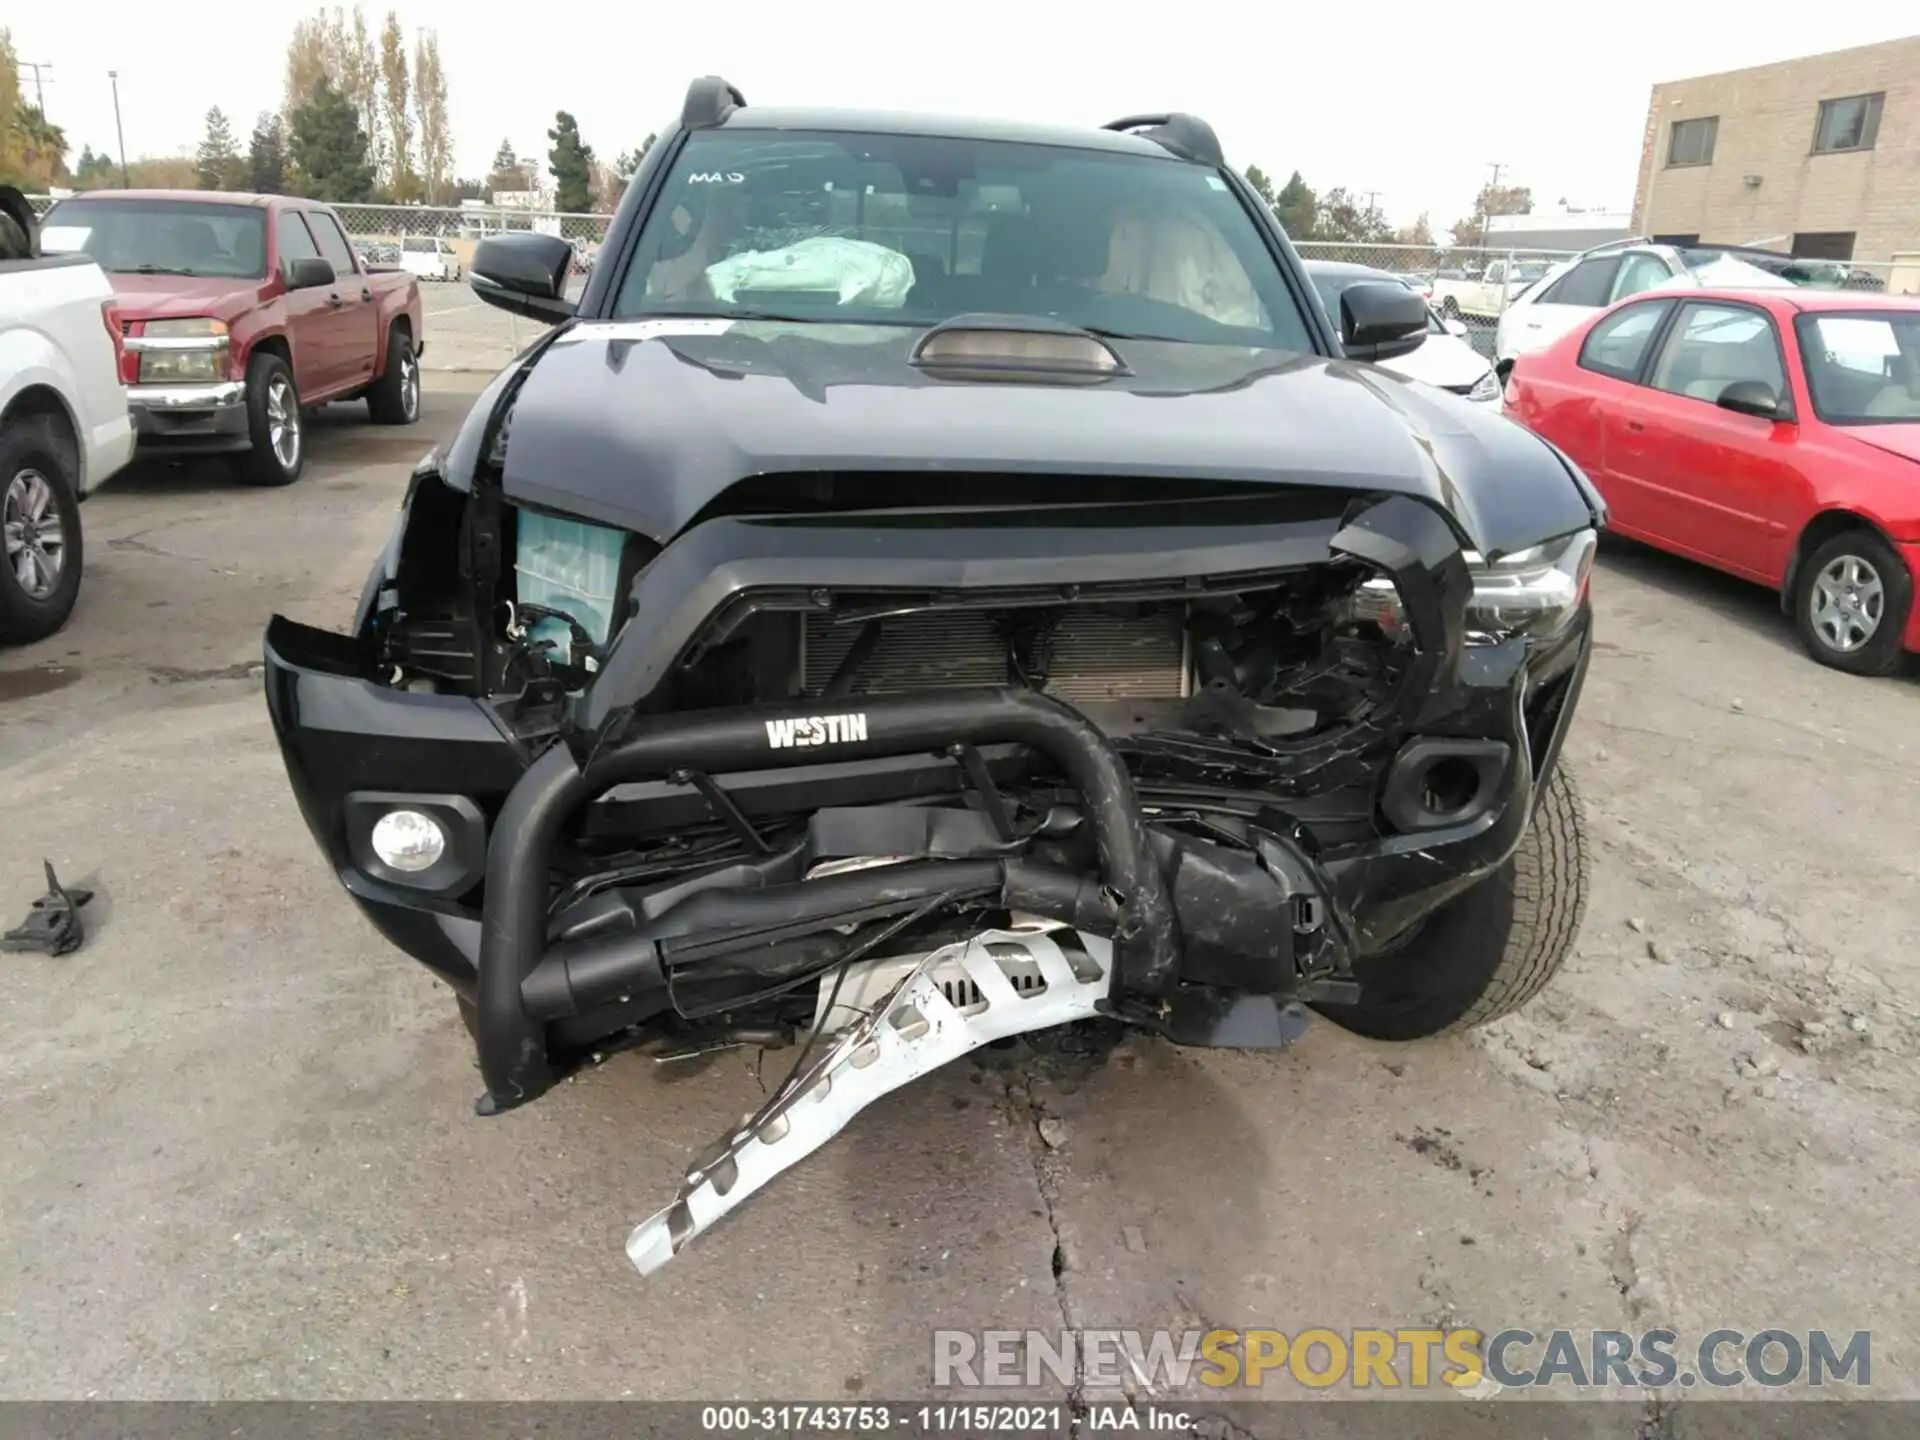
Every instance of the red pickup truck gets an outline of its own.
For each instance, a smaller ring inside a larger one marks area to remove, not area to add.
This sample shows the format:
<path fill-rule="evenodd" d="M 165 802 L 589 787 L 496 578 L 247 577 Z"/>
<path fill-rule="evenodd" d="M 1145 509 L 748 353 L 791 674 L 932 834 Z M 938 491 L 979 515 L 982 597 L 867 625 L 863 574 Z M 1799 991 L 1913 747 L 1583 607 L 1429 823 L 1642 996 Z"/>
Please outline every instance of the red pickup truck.
<path fill-rule="evenodd" d="M 353 251 L 335 214 L 324 204 L 298 198 L 203 191 L 97 191 L 60 200 L 41 220 L 42 250 L 88 253 L 111 278 L 123 346 L 123 372 L 141 453 L 231 454 L 242 478 L 261 485 L 285 485 L 297 479 L 305 463 L 303 412 L 326 402 L 364 397 L 374 423 L 410 424 L 418 417 L 422 314 L 416 280 L 402 271 L 370 271 Z"/>

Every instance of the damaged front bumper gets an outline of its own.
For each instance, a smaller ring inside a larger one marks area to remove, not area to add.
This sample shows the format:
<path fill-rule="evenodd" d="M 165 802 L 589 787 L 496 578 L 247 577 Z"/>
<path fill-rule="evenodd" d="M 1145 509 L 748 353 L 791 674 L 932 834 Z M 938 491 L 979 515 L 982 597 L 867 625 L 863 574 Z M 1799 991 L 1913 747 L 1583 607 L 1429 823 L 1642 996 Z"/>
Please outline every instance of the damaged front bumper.
<path fill-rule="evenodd" d="M 469 1000 L 485 1088 L 482 1113 L 505 1111 L 542 1095 L 621 1025 L 689 1011 L 685 998 L 718 975 L 748 976 L 772 963 L 817 963 L 859 925 L 910 919 L 956 902 L 1065 926 L 1112 946 L 1103 1010 L 1188 1044 L 1282 1044 L 1298 1001 L 1351 999 L 1353 959 L 1392 946 L 1441 905 L 1505 863 L 1520 841 L 1573 709 L 1589 652 L 1586 601 L 1550 639 L 1467 640 L 1468 571 L 1456 538 L 1439 514 L 1413 499 L 1388 498 L 1321 533 L 1273 540 L 1289 563 L 1354 557 L 1390 579 L 1411 632 L 1411 658 L 1393 707 L 1358 728 L 1293 752 L 1285 766 L 1357 766 L 1373 817 L 1367 836 L 1328 844 L 1313 821 L 1274 805 L 1248 817 L 1236 843 L 1215 842 L 1168 823 L 1175 807 L 1145 800 L 1135 772 L 1170 758 L 1205 763 L 1208 743 L 1177 735 L 1111 736 L 1078 708 L 1021 687 L 923 691 L 677 713 L 634 714 L 633 702 L 658 682 L 670 648 L 760 580 L 749 563 L 699 567 L 699 583 L 676 583 L 670 546 L 642 583 L 673 586 L 680 606 L 639 641 L 617 644 L 567 726 L 530 736 L 484 699 L 390 688 L 369 643 L 274 618 L 266 639 L 266 697 L 303 816 L 344 884 L 379 930 Z M 805 838 L 697 876 L 664 902 L 636 910 L 613 903 L 556 916 L 566 877 L 554 865 L 563 837 L 639 784 L 653 805 L 734 814 L 751 837 L 756 812 L 808 813 Z M 1010 833 L 993 794 L 994 756 L 1027 755 L 1062 780 L 1090 864 L 1064 865 L 1039 832 Z M 398 809 L 428 815 L 445 840 L 431 864 L 402 872 L 379 858 L 373 826 Z M 897 802 L 930 786 L 975 805 L 959 812 Z M 1176 575 L 1196 558 L 1172 548 L 1154 561 Z M 877 854 L 892 863 L 823 872 Z"/>

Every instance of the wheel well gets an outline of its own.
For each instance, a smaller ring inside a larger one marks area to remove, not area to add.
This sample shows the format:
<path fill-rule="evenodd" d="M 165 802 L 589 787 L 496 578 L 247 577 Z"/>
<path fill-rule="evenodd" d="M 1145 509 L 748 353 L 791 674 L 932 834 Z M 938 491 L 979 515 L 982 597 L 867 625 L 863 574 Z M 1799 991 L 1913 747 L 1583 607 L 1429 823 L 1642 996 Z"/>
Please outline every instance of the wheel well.
<path fill-rule="evenodd" d="M 0 425 L 7 425 L 34 418 L 46 418 L 53 421 L 57 439 L 63 442 L 68 454 L 77 464 L 80 458 L 80 447 L 77 427 L 62 397 L 49 386 L 33 385 L 25 388 L 10 402 L 0 420 Z"/>
<path fill-rule="evenodd" d="M 251 354 L 265 353 L 275 355 L 291 368 L 292 358 L 289 346 L 285 336 L 276 334 L 264 338 L 256 342 L 251 348 Z"/>
<path fill-rule="evenodd" d="M 411 344 L 412 336 L 410 317 L 403 313 L 394 317 L 389 326 L 389 335 L 395 329 L 402 331 L 408 343 Z M 390 347 L 383 350 L 382 376 L 386 373 L 386 362 L 390 357 Z"/>
<path fill-rule="evenodd" d="M 1801 533 L 1789 562 L 1781 593 L 1782 609 L 1788 613 L 1792 611 L 1792 598 L 1801 566 L 1821 546 L 1840 534 L 1855 530 L 1863 530 L 1875 534 L 1888 543 L 1892 543 L 1878 525 L 1858 513 L 1846 510 L 1829 510 L 1817 515 Z"/>

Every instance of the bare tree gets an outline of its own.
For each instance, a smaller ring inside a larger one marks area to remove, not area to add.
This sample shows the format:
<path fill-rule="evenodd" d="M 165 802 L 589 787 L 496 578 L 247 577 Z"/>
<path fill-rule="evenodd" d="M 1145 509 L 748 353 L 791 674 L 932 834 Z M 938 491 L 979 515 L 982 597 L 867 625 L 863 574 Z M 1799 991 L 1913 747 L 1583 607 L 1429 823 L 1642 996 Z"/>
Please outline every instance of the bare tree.
<path fill-rule="evenodd" d="M 413 70 L 413 102 L 419 140 L 420 170 L 428 202 L 443 203 L 449 198 L 453 184 L 446 76 L 442 66 L 436 31 L 422 30 L 416 37 Z"/>
<path fill-rule="evenodd" d="M 282 114 L 290 115 L 311 102 L 320 79 L 327 76 L 337 57 L 337 51 L 327 18 L 323 12 L 296 22 L 287 47 Z"/>
<path fill-rule="evenodd" d="M 413 126 L 410 98 L 408 58 L 397 13 L 388 11 L 382 31 L 380 43 L 381 97 L 387 142 L 387 184 L 395 199 L 404 202 L 418 198 L 419 182 L 413 168 Z"/>

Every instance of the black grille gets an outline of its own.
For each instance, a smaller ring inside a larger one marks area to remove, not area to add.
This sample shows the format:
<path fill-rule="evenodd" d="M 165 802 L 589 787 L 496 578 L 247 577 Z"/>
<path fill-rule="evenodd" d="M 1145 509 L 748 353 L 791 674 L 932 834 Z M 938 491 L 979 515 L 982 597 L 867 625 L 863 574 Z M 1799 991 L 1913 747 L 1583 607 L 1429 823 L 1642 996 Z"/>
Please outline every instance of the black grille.
<path fill-rule="evenodd" d="M 880 620 L 878 639 L 855 665 L 849 693 L 868 694 L 941 687 L 1032 683 L 1069 702 L 1121 699 L 1179 698 L 1187 693 L 1187 653 L 1181 612 L 1172 606 L 1133 609 L 1074 606 L 1036 612 L 924 611 Z M 809 695 L 822 694 L 860 639 L 862 624 L 835 623 L 830 616 L 808 615 L 804 632 L 804 685 Z"/>

